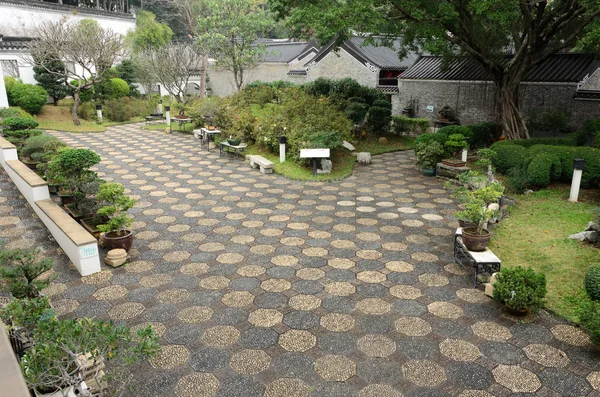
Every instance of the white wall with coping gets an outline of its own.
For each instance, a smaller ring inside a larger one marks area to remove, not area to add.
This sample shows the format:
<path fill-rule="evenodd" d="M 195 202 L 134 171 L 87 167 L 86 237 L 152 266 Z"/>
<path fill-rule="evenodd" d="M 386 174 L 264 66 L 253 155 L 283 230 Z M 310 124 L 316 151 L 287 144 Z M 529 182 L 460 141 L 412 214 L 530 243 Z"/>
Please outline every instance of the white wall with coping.
<path fill-rule="evenodd" d="M 52 3 L 17 1 L 4 1 L 0 0 L 0 26 L 2 26 L 2 34 L 6 36 L 24 36 L 31 37 L 36 26 L 41 22 L 46 21 L 50 21 L 54 22 L 63 20 L 75 22 L 88 18 L 96 20 L 103 28 L 109 28 L 114 31 L 124 35 L 131 29 L 135 29 L 135 17 L 129 14 L 122 14 L 62 5 Z"/>
<path fill-rule="evenodd" d="M 0 63 L 0 108 L 5 108 L 9 107 L 4 79 L 4 74 L 2 69 L 2 65 Z"/>
<path fill-rule="evenodd" d="M 50 198 L 47 183 L 17 159 L 17 152 L 15 147 L 3 138 L 0 138 L 0 164 L 28 202 L 33 210 L 46 226 L 65 253 L 82 276 L 86 276 L 101 271 L 98 246 L 95 238 L 67 214 L 55 203 Z"/>

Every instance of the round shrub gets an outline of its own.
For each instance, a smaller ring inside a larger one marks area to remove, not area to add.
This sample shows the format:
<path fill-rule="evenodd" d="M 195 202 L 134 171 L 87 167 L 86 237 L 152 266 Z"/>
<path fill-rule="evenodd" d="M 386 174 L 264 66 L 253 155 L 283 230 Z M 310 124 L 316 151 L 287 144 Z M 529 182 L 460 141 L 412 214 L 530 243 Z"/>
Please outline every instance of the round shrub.
<path fill-rule="evenodd" d="M 539 187 L 544 187 L 549 185 L 551 178 L 550 173 L 552 166 L 552 158 L 549 154 L 541 153 L 530 162 L 527 168 L 527 178 L 529 182 Z"/>
<path fill-rule="evenodd" d="M 45 89 L 37 85 L 25 84 L 17 84 L 11 89 L 11 94 L 14 104 L 31 114 L 38 114 L 47 102 L 48 98 L 48 94 Z"/>
<path fill-rule="evenodd" d="M 112 78 L 110 79 L 111 87 L 111 97 L 114 98 L 119 98 L 124 97 L 129 95 L 130 89 L 129 85 L 126 81 L 119 78 Z"/>
<path fill-rule="evenodd" d="M 363 121 L 368 111 L 368 106 L 366 103 L 356 102 L 350 102 L 346 108 L 344 112 L 345 116 L 349 118 L 354 124 L 358 124 Z"/>
<path fill-rule="evenodd" d="M 386 108 L 392 109 L 392 105 L 391 104 L 388 100 L 383 99 L 379 99 L 374 101 L 372 106 Z"/>
<path fill-rule="evenodd" d="M 1 108 L 0 111 L 0 119 L 8 118 L 11 117 L 15 117 L 32 118 L 32 116 L 23 110 L 18 108 Z"/>
<path fill-rule="evenodd" d="M 467 126 L 459 125 L 451 125 L 439 129 L 436 133 L 441 134 L 443 134 L 447 136 L 458 134 L 462 135 L 466 138 L 467 142 L 471 143 L 472 132 Z"/>
<path fill-rule="evenodd" d="M 467 126 L 471 133 L 469 141 L 471 148 L 480 148 L 487 147 L 493 144 L 494 140 L 496 136 L 497 127 L 496 123 L 490 122 L 485 123 L 474 124 Z"/>
<path fill-rule="evenodd" d="M 38 127 L 39 123 L 35 120 L 31 118 L 21 117 L 8 117 L 2 120 L 2 125 L 5 130 L 19 130 L 34 129 Z"/>
<path fill-rule="evenodd" d="M 533 269 L 518 266 L 513 268 L 506 268 L 497 274 L 496 281 L 493 285 L 494 289 L 493 298 L 515 310 L 527 310 L 535 313 L 539 311 L 543 306 L 546 293 L 546 279 L 544 274 L 540 273 L 536 273 Z"/>
<path fill-rule="evenodd" d="M 600 346 L 600 303 L 596 301 L 591 301 L 585 303 L 582 307 L 580 314 L 580 322 L 583 327 L 588 331 L 590 338 L 591 342 L 595 344 L 596 346 Z"/>
<path fill-rule="evenodd" d="M 369 110 L 367 114 L 367 122 L 371 130 L 377 133 L 383 133 L 388 132 L 391 121 L 391 109 L 386 107 L 372 106 Z"/>
<path fill-rule="evenodd" d="M 21 80 L 16 78 L 12 76 L 4 76 L 5 90 L 6 88 L 7 98 L 10 106 L 17 106 L 14 102 L 13 96 L 12 95 L 12 91 L 15 86 L 19 84 L 23 84 Z"/>
<path fill-rule="evenodd" d="M 434 133 L 425 133 L 420 135 L 416 138 L 414 143 L 415 147 L 420 144 L 428 144 L 435 141 L 439 143 L 443 146 L 444 146 L 448 138 L 448 136 L 444 134 Z"/>
<path fill-rule="evenodd" d="M 495 151 L 497 155 L 493 160 L 493 164 L 499 172 L 505 174 L 513 168 L 520 168 L 523 163 L 527 151 L 523 146 L 515 145 L 507 141 L 499 142 L 492 145 L 491 149 Z"/>
<path fill-rule="evenodd" d="M 600 301 L 600 263 L 591 266 L 586 273 L 584 280 L 585 289 L 591 300 Z"/>

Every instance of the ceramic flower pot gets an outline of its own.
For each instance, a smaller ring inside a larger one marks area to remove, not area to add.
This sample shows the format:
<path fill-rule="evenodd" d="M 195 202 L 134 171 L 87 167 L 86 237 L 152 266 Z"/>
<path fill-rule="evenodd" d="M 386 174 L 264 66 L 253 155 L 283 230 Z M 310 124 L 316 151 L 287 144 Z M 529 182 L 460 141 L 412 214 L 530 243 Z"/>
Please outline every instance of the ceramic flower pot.
<path fill-rule="evenodd" d="M 462 234 L 462 239 L 464 244 L 469 251 L 485 251 L 488 245 L 491 238 L 491 234 L 486 230 L 484 229 L 482 234 L 477 234 L 477 228 L 473 227 L 463 229 Z"/>

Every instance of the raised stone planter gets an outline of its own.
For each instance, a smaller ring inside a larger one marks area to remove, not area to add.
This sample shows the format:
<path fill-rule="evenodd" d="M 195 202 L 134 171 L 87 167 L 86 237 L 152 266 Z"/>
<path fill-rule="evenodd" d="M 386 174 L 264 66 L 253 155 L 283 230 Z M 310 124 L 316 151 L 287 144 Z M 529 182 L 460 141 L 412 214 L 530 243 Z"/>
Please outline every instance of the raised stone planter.
<path fill-rule="evenodd" d="M 4 139 L 0 137 L 0 163 L 8 175 L 40 219 L 45 225 L 62 249 L 83 277 L 100 271 L 100 263 L 97 243 L 96 239 L 59 207 L 50 197 L 47 183 L 33 171 L 17 159 L 16 147 Z"/>

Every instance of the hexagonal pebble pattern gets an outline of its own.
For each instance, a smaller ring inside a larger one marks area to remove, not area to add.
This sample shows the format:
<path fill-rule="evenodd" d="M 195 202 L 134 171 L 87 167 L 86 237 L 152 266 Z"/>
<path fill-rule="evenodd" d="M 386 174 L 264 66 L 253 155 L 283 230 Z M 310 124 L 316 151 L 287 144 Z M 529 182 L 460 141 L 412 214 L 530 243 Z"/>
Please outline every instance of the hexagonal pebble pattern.
<path fill-rule="evenodd" d="M 534 393 L 541 387 L 541 383 L 538 377 L 532 372 L 524 368 L 518 366 L 502 365 L 498 365 L 492 372 L 497 382 L 508 389 L 515 393 Z"/>
<path fill-rule="evenodd" d="M 115 269 L 103 266 L 100 273 L 80 278 L 5 174 L 0 168 L 0 241 L 11 247 L 39 246 L 47 257 L 55 258 L 55 279 L 45 292 L 59 316 L 107 318 L 131 326 L 133 333 L 151 325 L 164 348 L 152 361 L 133 368 L 140 396 L 328 396 L 390 397 L 433 395 L 468 397 L 508 396 L 512 393 L 539 393 L 545 395 L 589 395 L 600 392 L 600 378 L 596 352 L 584 331 L 543 314 L 518 322 L 472 285 L 464 268 L 453 263 L 452 244 L 457 206 L 437 179 L 423 177 L 414 166 L 414 153 L 402 152 L 375 156 L 369 167 L 356 167 L 353 176 L 337 182 L 297 182 L 251 170 L 243 161 L 206 150 L 190 135 L 141 130 L 137 124 L 111 127 L 102 135 L 50 132 L 73 147 L 88 147 L 98 152 L 103 160 L 97 167 L 103 178 L 123 183 L 129 195 L 139 200 L 133 209 L 135 238 L 128 265 Z"/>
<path fill-rule="evenodd" d="M 326 355 L 315 362 L 314 368 L 315 372 L 321 376 L 324 379 L 331 381 L 344 382 L 356 374 L 356 364 L 350 359 L 346 357 L 337 355 Z"/>

